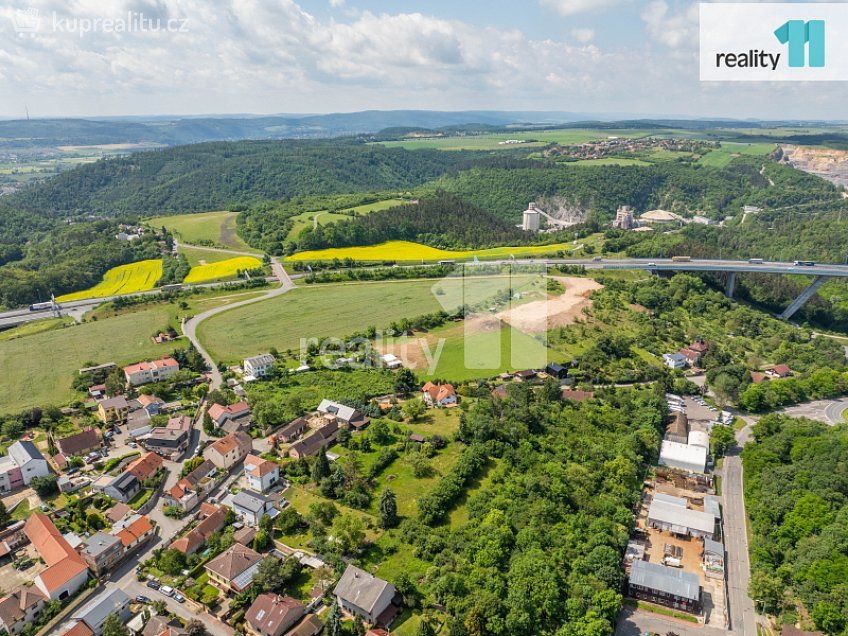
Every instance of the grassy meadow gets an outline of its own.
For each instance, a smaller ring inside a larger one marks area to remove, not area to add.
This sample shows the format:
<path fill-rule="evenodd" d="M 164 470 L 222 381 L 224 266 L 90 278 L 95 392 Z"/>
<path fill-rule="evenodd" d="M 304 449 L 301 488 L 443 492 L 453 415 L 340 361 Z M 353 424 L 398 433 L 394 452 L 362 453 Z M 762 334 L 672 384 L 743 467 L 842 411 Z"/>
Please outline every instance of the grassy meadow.
<path fill-rule="evenodd" d="M 226 211 L 211 212 L 158 217 L 149 219 L 145 222 L 154 228 L 164 227 L 178 237 L 179 240 L 189 243 L 205 243 L 233 249 L 251 252 L 258 252 L 243 241 L 236 232 L 236 219 L 238 213 Z"/>
<path fill-rule="evenodd" d="M 290 292 L 263 302 L 222 313 L 203 322 L 198 329 L 200 339 L 216 359 L 233 362 L 273 347 L 283 351 L 288 349 L 299 350 L 302 338 L 343 337 L 372 326 L 381 329 L 388 328 L 391 322 L 460 306 L 464 302 L 482 302 L 504 288 L 509 278 L 487 277 L 475 281 L 472 286 L 464 285 L 461 279 L 413 281 L 387 281 L 371 283 L 353 283 L 300 287 Z"/>
<path fill-rule="evenodd" d="M 324 210 L 306 212 L 292 217 L 293 225 L 287 238 L 294 241 L 302 230 L 308 227 L 313 227 L 316 222 L 320 225 L 325 225 L 351 219 L 352 215 L 363 216 L 373 212 L 388 209 L 404 203 L 402 199 L 394 198 L 344 209 L 338 212 L 331 212 Z"/>
<path fill-rule="evenodd" d="M 163 270 L 162 260 L 146 260 L 116 267 L 107 271 L 102 282 L 91 288 L 58 297 L 57 302 L 66 302 L 146 291 L 154 289 L 157 282 L 162 276 Z"/>
<path fill-rule="evenodd" d="M 727 166 L 735 156 L 740 155 L 766 156 L 775 150 L 776 145 L 772 143 L 745 143 L 729 142 L 721 141 L 721 148 L 716 148 L 699 159 L 698 164 L 721 168 Z"/>
<path fill-rule="evenodd" d="M 73 397 L 71 382 L 78 369 L 88 362 L 102 363 L 113 362 L 122 365 L 151 357 L 164 355 L 183 345 L 181 341 L 160 345 L 153 344 L 152 334 L 168 325 L 171 317 L 167 306 L 157 306 L 116 317 L 57 328 L 0 342 L 0 412 L 13 413 L 26 408 L 51 404 L 64 405 Z"/>

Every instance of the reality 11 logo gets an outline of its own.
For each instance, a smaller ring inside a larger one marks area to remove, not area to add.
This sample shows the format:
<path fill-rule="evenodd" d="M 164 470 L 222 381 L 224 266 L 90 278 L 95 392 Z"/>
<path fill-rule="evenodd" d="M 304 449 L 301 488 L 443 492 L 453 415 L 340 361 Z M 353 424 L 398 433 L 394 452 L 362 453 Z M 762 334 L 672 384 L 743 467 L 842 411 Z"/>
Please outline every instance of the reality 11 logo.
<path fill-rule="evenodd" d="M 788 67 L 805 67 L 805 56 L 809 67 L 825 67 L 825 20 L 811 20 L 806 22 L 802 20 L 789 20 L 773 32 L 782 44 L 788 44 Z"/>

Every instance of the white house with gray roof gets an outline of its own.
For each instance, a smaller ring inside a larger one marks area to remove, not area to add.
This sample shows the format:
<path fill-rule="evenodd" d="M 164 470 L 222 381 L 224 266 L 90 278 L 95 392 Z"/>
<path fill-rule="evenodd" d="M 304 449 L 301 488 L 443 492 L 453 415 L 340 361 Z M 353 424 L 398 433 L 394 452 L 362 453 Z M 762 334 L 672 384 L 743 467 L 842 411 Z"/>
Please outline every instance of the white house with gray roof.
<path fill-rule="evenodd" d="M 112 614 L 117 614 L 123 624 L 127 623 L 132 615 L 129 608 L 130 598 L 124 591 L 113 586 L 100 594 L 92 601 L 73 614 L 73 618 L 86 624 L 96 636 L 102 636 L 105 622 L 108 616 Z"/>
<path fill-rule="evenodd" d="M 243 374 L 245 378 L 261 378 L 266 377 L 272 373 L 274 366 L 275 358 L 269 353 L 265 353 L 245 359 L 243 360 Z"/>
<path fill-rule="evenodd" d="M 7 455 L 0 459 L 0 492 L 7 492 L 29 484 L 33 478 L 47 475 L 50 471 L 47 461 L 33 443 L 29 441 L 17 441 L 9 446 Z"/>
<path fill-rule="evenodd" d="M 355 566 L 349 565 L 336 586 L 333 593 L 342 608 L 348 612 L 359 616 L 368 623 L 375 624 L 380 616 L 390 606 L 397 591 L 393 585 Z"/>

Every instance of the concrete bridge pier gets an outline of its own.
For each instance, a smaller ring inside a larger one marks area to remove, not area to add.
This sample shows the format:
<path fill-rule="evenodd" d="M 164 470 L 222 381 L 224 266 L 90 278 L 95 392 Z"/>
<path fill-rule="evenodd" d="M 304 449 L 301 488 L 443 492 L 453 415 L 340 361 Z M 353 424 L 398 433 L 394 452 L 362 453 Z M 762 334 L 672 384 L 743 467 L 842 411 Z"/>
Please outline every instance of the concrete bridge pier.
<path fill-rule="evenodd" d="M 799 295 L 784 311 L 779 317 L 784 320 L 788 320 L 790 318 L 815 294 L 825 281 L 827 277 L 821 276 L 816 276 L 809 286 L 804 290 Z"/>
<path fill-rule="evenodd" d="M 725 292 L 727 297 L 732 300 L 733 299 L 736 285 L 737 273 L 738 272 L 732 271 L 727 273 L 726 288 Z"/>

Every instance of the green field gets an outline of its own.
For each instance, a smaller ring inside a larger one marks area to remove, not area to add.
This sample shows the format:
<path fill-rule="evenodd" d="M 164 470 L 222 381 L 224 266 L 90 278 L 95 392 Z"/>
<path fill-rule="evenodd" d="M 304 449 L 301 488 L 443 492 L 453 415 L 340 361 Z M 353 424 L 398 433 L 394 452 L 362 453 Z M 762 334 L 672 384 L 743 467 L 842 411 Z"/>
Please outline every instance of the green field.
<path fill-rule="evenodd" d="M 728 165 L 736 155 L 742 155 L 765 156 L 771 153 L 776 148 L 775 144 L 769 143 L 750 143 L 722 142 L 721 147 L 713 150 L 699 159 L 698 164 L 716 167 L 724 167 Z"/>
<path fill-rule="evenodd" d="M 302 230 L 308 227 L 313 227 L 316 221 L 318 225 L 325 225 L 351 219 L 351 214 L 335 213 L 324 210 L 306 212 L 292 217 L 293 225 L 288 235 L 288 240 L 295 240 Z M 404 203 L 402 199 L 394 198 L 345 209 L 340 212 L 352 213 L 358 216 L 363 216 L 373 212 L 388 209 Z"/>
<path fill-rule="evenodd" d="M 182 241 L 189 243 L 205 243 L 239 250 L 256 252 L 258 251 L 250 247 L 236 234 L 236 212 L 222 211 L 157 217 L 146 220 L 147 224 L 155 228 L 164 227 L 175 235 Z"/>
<path fill-rule="evenodd" d="M 90 289 L 63 295 L 57 298 L 57 302 L 66 302 L 125 294 L 153 290 L 163 273 L 163 265 L 161 260 L 146 260 L 115 267 L 105 273 L 103 281 Z"/>
<path fill-rule="evenodd" d="M 166 306 L 139 311 L 118 317 L 94 321 L 0 342 L 0 412 L 13 413 L 29 407 L 53 404 L 64 405 L 73 397 L 71 382 L 78 369 L 88 362 L 98 363 L 115 362 L 119 365 L 169 353 L 183 341 L 156 346 L 150 336 L 169 324 L 169 310 Z"/>
<path fill-rule="evenodd" d="M 236 276 L 239 271 L 256 269 L 261 267 L 262 263 L 259 259 L 254 257 L 243 256 L 206 264 L 194 266 L 184 281 L 189 284 L 229 278 Z"/>
<path fill-rule="evenodd" d="M 433 148 L 445 150 L 511 150 L 523 148 L 534 148 L 553 143 L 568 145 L 607 139 L 613 137 L 637 138 L 669 134 L 668 130 L 622 129 L 573 129 L 511 131 L 507 133 L 498 133 L 449 137 L 424 137 L 382 142 L 380 144 L 389 147 L 401 147 L 409 149 L 424 148 Z M 500 143 L 508 140 L 534 140 L 535 142 L 516 144 L 504 144 Z"/>
<path fill-rule="evenodd" d="M 372 326 L 385 329 L 394 321 L 438 311 L 444 307 L 454 308 L 465 302 L 485 300 L 503 288 L 508 278 L 492 277 L 477 280 L 472 288 L 462 285 L 461 279 L 417 281 L 390 281 L 374 283 L 356 283 L 302 287 L 272 299 L 219 314 L 202 323 L 199 328 L 199 338 L 217 360 L 233 362 L 273 347 L 282 350 L 300 350 L 301 338 L 343 337 Z M 435 291 L 436 287 L 442 292 L 439 296 Z"/>
<path fill-rule="evenodd" d="M 559 251 L 570 251 L 574 246 L 568 242 L 548 245 L 511 246 L 477 250 L 451 251 L 406 241 L 390 241 L 376 245 L 325 249 L 300 252 L 286 258 L 287 261 L 314 261 L 350 258 L 359 261 L 404 261 L 413 262 L 461 259 L 470 259 L 476 256 L 480 259 L 508 259 L 511 255 L 516 257 L 554 254 Z"/>
<path fill-rule="evenodd" d="M 217 251 L 179 244 L 179 252 L 185 255 L 191 267 L 228 260 L 233 257 L 233 254 L 223 251 Z"/>

